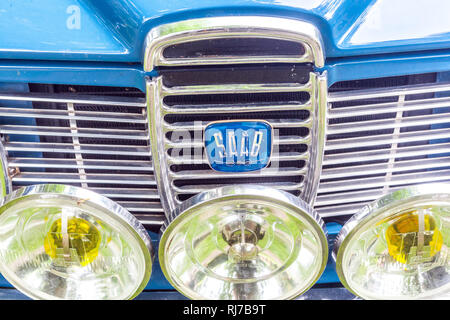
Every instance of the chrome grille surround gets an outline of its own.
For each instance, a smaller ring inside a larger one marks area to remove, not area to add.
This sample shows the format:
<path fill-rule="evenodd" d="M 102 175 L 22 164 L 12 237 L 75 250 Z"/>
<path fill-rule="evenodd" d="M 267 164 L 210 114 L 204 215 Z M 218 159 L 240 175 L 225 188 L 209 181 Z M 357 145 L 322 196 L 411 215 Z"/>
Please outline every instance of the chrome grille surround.
<path fill-rule="evenodd" d="M 13 188 L 42 183 L 55 183 L 80 186 L 94 191 L 114 200 L 135 215 L 144 225 L 162 225 L 162 210 L 153 174 L 147 124 L 146 102 L 144 98 L 131 98 L 94 95 L 18 93 L 0 93 L 0 117 L 12 117 L 16 119 L 45 119 L 66 121 L 66 125 L 58 127 L 52 126 L 5 124 L 0 125 L 0 132 L 2 136 L 4 149 L 9 154 L 7 162 Z M 124 129 L 117 129 L 114 125 L 108 128 L 95 128 L 92 124 L 98 122 L 120 124 L 139 124 L 140 128 Z M 21 101 L 41 103 L 41 107 L 1 107 L 3 101 Z M 38 137 L 36 141 L 19 141 L 10 138 L 17 135 Z M 42 142 L 46 136 L 66 138 L 63 143 Z M 84 142 L 79 140 L 97 138 L 108 142 L 104 144 Z M 140 145 L 128 145 L 127 140 L 140 141 Z M 126 113 L 120 108 L 128 108 L 133 112 Z M 108 109 L 110 111 L 99 111 L 97 107 Z M 142 160 L 131 159 L 131 157 L 138 157 Z"/>
<path fill-rule="evenodd" d="M 307 84 L 291 83 L 283 83 L 191 85 L 167 87 L 163 82 L 163 75 L 155 77 L 147 82 L 147 98 L 153 161 L 161 201 L 167 216 L 185 199 L 179 198 L 182 194 L 192 196 L 197 193 L 234 182 L 202 185 L 198 183 L 209 179 L 231 179 L 262 177 L 289 176 L 303 177 L 302 182 L 285 184 L 275 183 L 265 184 L 278 189 L 289 191 L 298 191 L 302 199 L 310 203 L 314 201 L 321 169 L 325 132 L 325 118 L 327 89 L 326 74 L 320 75 L 311 71 Z M 302 21 L 265 17 L 218 17 L 184 21 L 161 26 L 151 30 L 147 38 L 144 68 L 147 72 L 158 66 L 173 67 L 191 65 L 253 64 L 264 63 L 313 63 L 319 67 L 324 66 L 324 60 L 320 35 L 314 26 Z M 245 114 L 250 112 L 259 112 L 258 119 L 266 120 L 275 128 L 308 128 L 307 136 L 286 136 L 275 137 L 274 146 L 289 145 L 306 145 L 308 150 L 300 154 L 282 153 L 272 158 L 272 163 L 294 160 L 306 161 L 302 168 L 267 168 L 259 171 L 247 173 L 222 173 L 211 170 L 188 170 L 175 172 L 170 169 L 173 164 L 208 164 L 203 148 L 203 129 L 208 122 L 196 121 L 174 124 L 166 121 L 167 115 L 182 115 L 205 114 L 210 115 L 231 114 Z M 305 49 L 304 54 L 296 56 L 222 56 L 181 58 L 177 59 L 164 57 L 164 49 L 171 45 L 208 39 L 220 39 L 223 38 L 259 38 L 285 40 L 301 43 Z M 164 98 L 172 96 L 197 95 L 276 93 L 304 92 L 309 94 L 308 102 L 292 105 L 271 104 L 225 105 L 210 106 L 202 105 L 178 107 L 164 103 Z M 266 111 L 306 110 L 310 115 L 302 121 L 276 121 L 265 116 Z M 186 142 L 173 140 L 167 137 L 168 133 L 183 131 L 194 132 L 194 137 Z M 171 149 L 182 149 L 199 156 L 189 160 L 170 156 Z M 177 186 L 176 182 L 182 179 L 196 181 L 193 185 Z"/>
<path fill-rule="evenodd" d="M 328 110 L 327 115 L 328 125 L 322 174 L 315 206 L 323 218 L 353 215 L 365 205 L 391 192 L 410 185 L 450 181 L 450 83 L 431 83 L 387 88 L 362 89 L 330 93 L 328 97 Z M 382 102 L 370 100 L 379 98 L 392 101 Z M 448 96 L 435 97 L 439 93 L 443 93 Z M 418 96 L 428 93 L 429 97 Z M 376 116 L 383 116 L 379 120 Z"/>
<path fill-rule="evenodd" d="M 144 61 L 144 70 L 149 72 L 153 70 L 155 66 L 169 66 L 238 64 L 257 63 L 295 63 L 314 62 L 317 67 L 323 67 L 325 61 L 320 33 L 315 26 L 307 22 L 292 19 L 256 16 L 235 16 L 231 17 L 217 17 L 194 19 L 167 24 L 156 27 L 149 32 L 146 38 L 146 45 Z M 245 37 L 286 40 L 306 45 L 304 54 L 296 56 L 277 55 L 265 56 L 223 56 L 171 59 L 164 57 L 163 52 L 170 45 L 208 39 L 233 38 L 247 38 Z"/>

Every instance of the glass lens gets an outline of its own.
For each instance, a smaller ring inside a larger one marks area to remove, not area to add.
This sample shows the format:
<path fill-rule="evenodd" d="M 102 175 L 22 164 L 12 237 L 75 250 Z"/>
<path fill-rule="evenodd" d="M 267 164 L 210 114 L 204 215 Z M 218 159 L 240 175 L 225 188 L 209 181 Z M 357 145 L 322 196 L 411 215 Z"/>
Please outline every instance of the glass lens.
<path fill-rule="evenodd" d="M 166 274 L 177 289 L 189 297 L 203 299 L 281 299 L 294 297 L 308 289 L 320 275 L 327 254 L 325 236 L 319 226 L 312 226 L 311 221 L 284 206 L 262 200 L 252 200 L 234 199 L 208 204 L 179 218 L 175 226 L 169 227 L 163 235 L 160 248 L 160 260 L 166 269 Z"/>
<path fill-rule="evenodd" d="M 366 223 L 352 238 L 343 254 L 343 272 L 348 285 L 363 297 L 374 299 L 430 298 L 434 297 L 438 298 L 444 292 L 450 290 L 450 206 L 445 204 L 434 204 L 415 206 L 413 210 L 406 209 L 394 212 L 388 217 L 372 224 Z"/>
<path fill-rule="evenodd" d="M 147 272 L 145 257 L 138 239 L 121 223 L 96 206 L 85 203 L 74 206 L 75 200 L 61 195 L 54 197 L 43 197 L 39 195 L 33 195 L 20 200 L 5 209 L 0 216 L 0 266 L 5 277 L 20 290 L 34 298 L 49 299 L 59 298 L 64 299 L 128 299 L 138 290 Z"/>

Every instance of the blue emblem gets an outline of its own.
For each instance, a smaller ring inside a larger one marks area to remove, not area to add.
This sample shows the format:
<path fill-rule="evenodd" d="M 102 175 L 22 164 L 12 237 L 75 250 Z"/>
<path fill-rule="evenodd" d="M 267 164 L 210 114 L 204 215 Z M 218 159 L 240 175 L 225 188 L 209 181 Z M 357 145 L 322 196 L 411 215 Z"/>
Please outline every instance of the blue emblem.
<path fill-rule="evenodd" d="M 266 167 L 269 163 L 272 150 L 272 128 L 269 123 L 262 121 L 228 121 L 224 122 L 214 122 L 207 125 L 204 132 L 206 151 L 210 166 L 216 171 L 229 172 L 246 172 L 258 170 Z"/>

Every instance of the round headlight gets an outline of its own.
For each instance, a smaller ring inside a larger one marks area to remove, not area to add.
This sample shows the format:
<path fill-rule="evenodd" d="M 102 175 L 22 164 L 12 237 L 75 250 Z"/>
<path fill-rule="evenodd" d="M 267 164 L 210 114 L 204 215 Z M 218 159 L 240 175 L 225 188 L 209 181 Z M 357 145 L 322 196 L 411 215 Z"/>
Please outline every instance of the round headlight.
<path fill-rule="evenodd" d="M 171 215 L 163 228 L 159 249 L 159 258 L 162 270 L 167 278 L 177 290 L 192 299 L 287 299 L 296 297 L 306 291 L 318 280 L 326 265 L 328 253 L 326 236 L 323 223 L 318 214 L 305 203 L 289 193 L 265 187 L 249 185 L 225 186 L 224 187 L 201 193 L 185 202 Z"/>
<path fill-rule="evenodd" d="M 396 191 L 380 199 L 365 207 L 345 224 L 337 238 L 333 253 L 336 260 L 337 272 L 342 282 L 349 290 L 365 299 L 406 299 L 439 298 L 450 292 L 450 185 L 442 184 L 415 186 Z"/>
<path fill-rule="evenodd" d="M 143 290 L 150 277 L 153 257 L 151 243 L 148 233 L 135 217 L 116 203 L 91 191 L 75 187 L 60 185 L 38 185 L 21 188 L 4 198 L 0 211 L 0 271 L 8 281 L 25 294 L 36 299 L 131 299 Z"/>

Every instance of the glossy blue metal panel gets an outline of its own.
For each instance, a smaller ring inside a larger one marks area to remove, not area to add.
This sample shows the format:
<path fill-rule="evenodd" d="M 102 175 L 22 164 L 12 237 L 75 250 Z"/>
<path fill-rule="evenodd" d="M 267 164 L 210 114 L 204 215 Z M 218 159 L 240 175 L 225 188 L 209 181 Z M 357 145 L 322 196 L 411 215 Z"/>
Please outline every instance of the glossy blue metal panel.
<path fill-rule="evenodd" d="M 33 0 L 25 1 L 5 0 L 0 3 L 0 58 L 15 59 L 114 61 L 141 62 L 145 36 L 150 28 L 160 24 L 194 18 L 213 16 L 256 15 L 280 16 L 310 21 L 318 26 L 323 36 L 327 57 L 337 57 L 450 48 L 450 21 L 446 15 L 450 8 L 450 2 L 441 0 L 431 0 L 426 3 L 403 0 L 393 1 L 383 0 L 219 0 L 214 1 L 188 0 L 165 1 L 161 0 L 112 0 L 108 1 L 88 0 Z"/>

